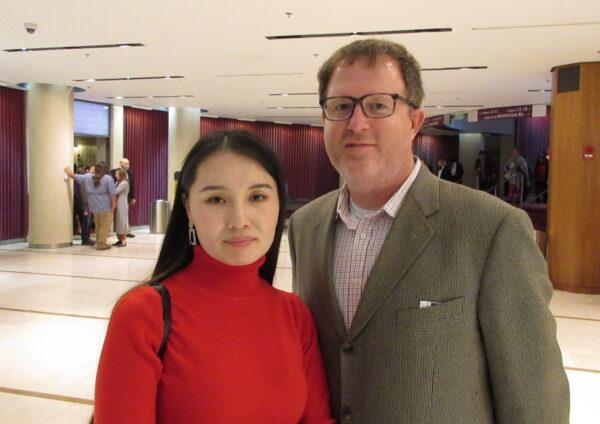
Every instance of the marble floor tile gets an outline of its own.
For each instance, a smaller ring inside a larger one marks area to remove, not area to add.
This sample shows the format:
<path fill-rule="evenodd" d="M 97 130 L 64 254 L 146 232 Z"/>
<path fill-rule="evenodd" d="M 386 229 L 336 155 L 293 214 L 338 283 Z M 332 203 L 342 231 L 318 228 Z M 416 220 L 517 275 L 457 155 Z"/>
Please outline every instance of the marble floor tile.
<path fill-rule="evenodd" d="M 138 283 L 136 282 L 120 281 L 90 278 L 4 272 L 0 271 L 0 308 L 12 309 L 59 314 L 76 315 L 108 318 L 114 303 L 122 294 Z"/>
<path fill-rule="evenodd" d="M 0 392 L 0 423 L 5 424 L 82 424 L 86 423 L 92 413 L 93 406 L 55 400 Z"/>
<path fill-rule="evenodd" d="M 553 296 L 550 307 L 550 308 L 554 316 L 564 316 L 600 320 L 600 295 L 592 295 L 572 293 L 563 291 L 555 290 Z"/>
<path fill-rule="evenodd" d="M 600 372 L 600 322 L 596 321 L 591 321 L 557 318 L 557 337 L 563 356 L 563 362 L 566 367 L 594 370 Z"/>

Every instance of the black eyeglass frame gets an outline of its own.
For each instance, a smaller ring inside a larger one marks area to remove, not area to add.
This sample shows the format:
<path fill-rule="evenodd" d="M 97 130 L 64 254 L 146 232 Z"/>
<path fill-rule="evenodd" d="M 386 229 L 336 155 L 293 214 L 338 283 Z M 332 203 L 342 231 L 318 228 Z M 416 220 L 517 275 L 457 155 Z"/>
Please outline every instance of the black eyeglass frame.
<path fill-rule="evenodd" d="M 364 115 L 371 119 L 381 119 L 386 118 L 392 115 L 395 111 L 396 103 L 400 101 L 415 109 L 419 108 L 415 103 L 406 97 L 403 96 L 396 93 L 372 93 L 364 95 L 359 98 L 349 96 L 334 96 L 319 100 L 319 103 L 323 111 L 324 116 L 326 120 L 333 121 L 343 121 L 351 119 L 355 110 L 357 104 L 359 103 Z M 364 109 L 362 102 L 365 98 L 375 95 L 387 95 L 391 96 L 394 101 L 392 110 L 390 114 L 386 116 L 378 117 L 372 117 L 368 116 Z M 330 119 L 325 111 L 325 102 L 332 99 L 341 99 L 349 99 L 353 102 L 353 106 L 352 110 L 350 114 L 347 118 L 341 119 Z"/>

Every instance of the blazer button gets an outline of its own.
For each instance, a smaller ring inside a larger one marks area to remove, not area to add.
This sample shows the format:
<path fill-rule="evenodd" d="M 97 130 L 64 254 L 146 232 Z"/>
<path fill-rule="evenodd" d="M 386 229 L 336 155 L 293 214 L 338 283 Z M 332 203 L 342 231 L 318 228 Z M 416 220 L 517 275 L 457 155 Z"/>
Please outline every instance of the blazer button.
<path fill-rule="evenodd" d="M 347 354 L 352 353 L 354 352 L 354 348 L 352 344 L 347 343 L 342 346 L 342 351 Z"/>

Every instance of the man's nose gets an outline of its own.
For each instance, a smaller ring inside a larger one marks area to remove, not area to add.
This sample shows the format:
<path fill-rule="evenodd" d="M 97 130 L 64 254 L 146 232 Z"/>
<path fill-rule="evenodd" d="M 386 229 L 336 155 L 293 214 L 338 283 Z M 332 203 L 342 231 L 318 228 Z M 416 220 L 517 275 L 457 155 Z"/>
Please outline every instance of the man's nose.
<path fill-rule="evenodd" d="M 365 115 L 362 108 L 360 103 L 356 103 L 354 109 L 353 113 L 351 117 L 348 121 L 347 127 L 352 131 L 357 132 L 361 132 L 366 130 L 370 128 L 369 118 Z"/>

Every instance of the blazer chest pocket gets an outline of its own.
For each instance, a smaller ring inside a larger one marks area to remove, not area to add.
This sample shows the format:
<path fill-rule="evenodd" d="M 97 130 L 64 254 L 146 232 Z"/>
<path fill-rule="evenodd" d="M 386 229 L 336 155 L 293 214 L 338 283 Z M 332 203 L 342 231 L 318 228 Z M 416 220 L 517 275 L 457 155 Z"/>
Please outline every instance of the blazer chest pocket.
<path fill-rule="evenodd" d="M 454 320 L 461 317 L 463 313 L 465 298 L 461 297 L 430 305 L 432 306 L 421 308 L 413 305 L 396 309 L 396 323 L 403 326 L 412 324 L 426 326 L 429 324 L 434 324 L 438 326 L 442 323 Z"/>

